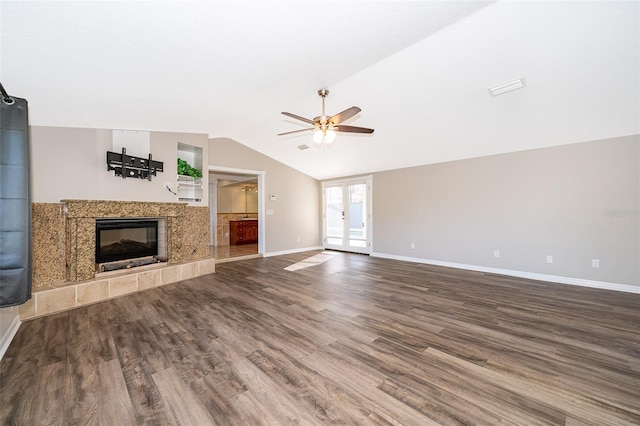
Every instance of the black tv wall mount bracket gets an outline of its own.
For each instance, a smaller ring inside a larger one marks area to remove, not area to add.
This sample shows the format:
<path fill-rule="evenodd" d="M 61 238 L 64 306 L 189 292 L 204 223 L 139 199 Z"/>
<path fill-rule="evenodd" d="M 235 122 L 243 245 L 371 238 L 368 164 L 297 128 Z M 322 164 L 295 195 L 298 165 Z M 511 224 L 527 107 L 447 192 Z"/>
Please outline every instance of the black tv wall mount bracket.
<path fill-rule="evenodd" d="M 126 155 L 126 148 L 122 148 L 122 153 L 118 153 L 107 151 L 106 155 L 107 169 L 109 171 L 113 170 L 116 176 L 120 176 L 123 178 L 135 178 L 152 180 L 152 176 L 156 176 L 156 172 L 163 172 L 163 162 L 152 160 L 152 156 L 150 153 L 148 158 L 144 158 Z"/>

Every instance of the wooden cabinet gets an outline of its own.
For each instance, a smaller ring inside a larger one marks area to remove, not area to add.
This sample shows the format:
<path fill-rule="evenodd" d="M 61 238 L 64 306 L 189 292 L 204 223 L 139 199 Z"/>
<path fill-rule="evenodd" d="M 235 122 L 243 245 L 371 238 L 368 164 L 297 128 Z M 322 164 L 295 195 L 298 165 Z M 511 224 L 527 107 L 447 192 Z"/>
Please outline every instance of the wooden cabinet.
<path fill-rule="evenodd" d="M 258 219 L 243 219 L 241 220 L 230 220 L 230 244 L 233 245 L 257 243 L 258 239 Z"/>

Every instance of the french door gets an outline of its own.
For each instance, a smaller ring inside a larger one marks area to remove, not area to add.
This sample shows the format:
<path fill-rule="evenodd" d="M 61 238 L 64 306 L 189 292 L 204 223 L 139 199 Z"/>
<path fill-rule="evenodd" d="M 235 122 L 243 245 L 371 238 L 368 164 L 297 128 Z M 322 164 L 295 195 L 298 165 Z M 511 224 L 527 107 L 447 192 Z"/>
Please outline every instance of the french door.
<path fill-rule="evenodd" d="M 323 239 L 325 248 L 353 252 L 369 254 L 371 250 L 371 187 L 372 179 L 368 177 L 348 180 L 323 182 Z"/>

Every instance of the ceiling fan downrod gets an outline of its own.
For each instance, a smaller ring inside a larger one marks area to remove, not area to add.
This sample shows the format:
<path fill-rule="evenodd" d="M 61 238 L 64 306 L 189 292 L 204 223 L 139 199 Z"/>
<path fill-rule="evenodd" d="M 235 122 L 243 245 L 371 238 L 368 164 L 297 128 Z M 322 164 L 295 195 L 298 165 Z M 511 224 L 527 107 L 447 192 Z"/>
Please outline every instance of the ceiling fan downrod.
<path fill-rule="evenodd" d="M 325 99 L 328 95 L 330 90 L 326 89 L 321 89 L 319 90 L 318 91 L 318 95 L 321 97 L 322 101 L 322 114 L 320 118 L 320 124 L 326 127 L 327 121 L 328 116 L 327 118 L 325 111 Z"/>

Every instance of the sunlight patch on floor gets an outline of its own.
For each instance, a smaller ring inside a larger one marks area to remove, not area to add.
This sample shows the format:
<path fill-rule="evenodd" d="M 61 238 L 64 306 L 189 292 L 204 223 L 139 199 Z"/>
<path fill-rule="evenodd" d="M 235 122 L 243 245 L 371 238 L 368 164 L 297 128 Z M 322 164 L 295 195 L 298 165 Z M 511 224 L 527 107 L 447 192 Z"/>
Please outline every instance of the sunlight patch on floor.
<path fill-rule="evenodd" d="M 310 257 L 304 260 L 291 265 L 283 269 L 289 271 L 294 271 L 321 264 L 325 262 L 330 259 L 338 253 L 326 252 L 326 251 L 319 254 Z"/>

